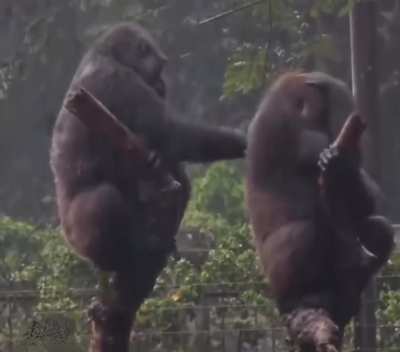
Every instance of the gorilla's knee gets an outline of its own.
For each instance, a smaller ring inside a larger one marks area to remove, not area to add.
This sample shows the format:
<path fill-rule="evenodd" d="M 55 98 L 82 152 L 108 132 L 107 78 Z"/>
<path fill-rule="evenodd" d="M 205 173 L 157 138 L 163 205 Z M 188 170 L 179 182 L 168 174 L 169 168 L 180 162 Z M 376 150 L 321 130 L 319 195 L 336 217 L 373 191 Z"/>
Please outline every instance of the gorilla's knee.
<path fill-rule="evenodd" d="M 391 253 L 394 248 L 395 244 L 394 237 L 394 229 L 390 222 L 384 217 L 376 215 L 368 218 L 365 222 L 360 234 L 360 238 L 363 245 L 370 251 L 377 256 L 378 261 L 380 266 L 384 264 L 389 258 Z"/>

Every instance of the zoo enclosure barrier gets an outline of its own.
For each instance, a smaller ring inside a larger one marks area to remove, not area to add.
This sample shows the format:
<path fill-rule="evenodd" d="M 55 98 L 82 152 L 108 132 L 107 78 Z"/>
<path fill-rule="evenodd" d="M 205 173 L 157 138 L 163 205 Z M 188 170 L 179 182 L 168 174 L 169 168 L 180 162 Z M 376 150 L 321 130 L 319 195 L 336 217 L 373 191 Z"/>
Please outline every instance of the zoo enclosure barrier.
<path fill-rule="evenodd" d="M 267 304 L 242 304 L 237 298 L 240 287 L 262 284 L 258 282 L 231 282 L 226 283 L 199 284 L 205 294 L 195 303 L 178 303 L 155 308 L 158 312 L 146 312 L 152 323 L 145 328 L 140 328 L 132 332 L 132 347 L 135 352 L 167 351 L 188 352 L 284 352 L 288 350 L 285 330 L 281 325 L 272 301 Z M 57 350 L 73 352 L 85 351 L 88 341 L 88 327 L 84 315 L 87 304 L 96 291 L 89 289 L 72 289 L 71 294 L 79 299 L 79 307 L 70 311 L 51 311 L 37 315 L 34 308 L 38 298 L 38 293 L 32 290 L 0 291 L 0 352 L 44 352 Z M 379 294 L 373 302 L 363 301 L 364 306 L 373 303 L 376 308 L 375 318 L 372 322 L 365 319 L 359 319 L 349 326 L 346 332 L 345 344 L 343 352 L 357 351 L 362 352 L 400 352 L 400 225 L 396 225 L 396 249 L 392 259 L 393 263 L 386 268 L 374 281 Z M 360 348 L 359 338 L 355 338 L 355 330 L 361 336 L 375 331 L 377 345 Z M 201 252 L 205 249 L 193 249 Z"/>

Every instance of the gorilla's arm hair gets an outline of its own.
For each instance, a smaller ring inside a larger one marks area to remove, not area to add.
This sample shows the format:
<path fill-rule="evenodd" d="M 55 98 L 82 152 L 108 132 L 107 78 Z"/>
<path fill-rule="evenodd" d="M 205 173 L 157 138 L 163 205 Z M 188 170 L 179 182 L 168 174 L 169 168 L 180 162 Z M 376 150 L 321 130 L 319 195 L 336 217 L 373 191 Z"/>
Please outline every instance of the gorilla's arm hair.
<path fill-rule="evenodd" d="M 352 165 L 343 166 L 339 164 L 337 170 L 327 181 L 325 194 L 331 212 L 340 218 L 344 217 L 352 220 L 355 225 L 360 221 L 376 212 L 376 202 L 382 197 L 380 189 L 373 179 L 362 169 L 357 168 Z"/>
<path fill-rule="evenodd" d="M 317 131 L 309 130 L 304 130 L 300 132 L 299 139 L 299 145 L 297 162 L 300 167 L 311 167 L 315 169 L 317 165 L 320 153 L 320 151 L 329 146 L 329 140 L 327 136 Z"/>
<path fill-rule="evenodd" d="M 323 197 L 332 215 L 338 220 L 347 218 L 354 225 L 371 215 L 376 211 L 376 203 L 383 200 L 382 194 L 379 187 L 375 182 L 360 165 L 361 156 L 359 152 L 340 148 L 335 149 L 335 143 L 332 146 L 321 153 L 321 158 L 323 165 L 325 162 L 325 168 L 320 177 L 320 184 L 322 185 Z M 331 150 L 336 151 L 336 154 L 330 154 Z"/>
<path fill-rule="evenodd" d="M 246 141 L 245 136 L 240 133 L 230 129 L 221 127 L 214 127 L 175 120 L 173 120 L 170 127 L 171 129 L 170 137 L 174 140 L 171 140 L 165 152 L 166 157 L 172 157 L 179 161 L 198 162 L 210 162 L 219 160 L 232 159 L 244 157 L 246 146 Z"/>
<path fill-rule="evenodd" d="M 116 116 L 129 128 L 135 133 L 144 135 L 150 149 L 156 149 L 167 159 L 181 161 L 204 162 L 226 159 L 240 158 L 244 156 L 247 141 L 239 133 L 222 128 L 216 128 L 181 122 L 175 118 L 167 109 L 164 100 L 158 96 L 152 88 L 145 84 L 141 78 L 134 72 L 111 60 L 101 57 L 93 57 L 87 63 L 87 73 L 84 67 L 81 71 L 81 77 L 74 82 L 78 89 L 81 85 L 95 96 Z"/>
<path fill-rule="evenodd" d="M 339 214 L 345 212 L 351 214 L 351 219 L 357 220 L 362 219 L 372 214 L 375 210 L 375 204 L 380 192 L 378 186 L 368 174 L 360 168 L 361 160 L 360 141 L 366 126 L 365 122 L 358 113 L 352 112 L 346 120 L 336 139 L 328 149 L 324 150 L 321 154 L 322 165 L 328 161 L 328 165 L 333 161 L 333 169 L 331 166 L 327 178 L 323 171 L 320 180 L 323 186 L 326 179 L 329 183 L 325 189 L 328 193 L 328 201 L 331 207 L 336 207 L 333 212 Z M 338 194 L 342 194 L 342 201 L 338 201 Z M 330 151 L 336 152 L 332 159 Z"/>
<path fill-rule="evenodd" d="M 379 186 L 375 182 L 370 175 L 368 175 L 366 171 L 362 169 L 359 169 L 358 172 L 353 180 L 349 180 L 349 185 L 348 187 L 350 192 L 349 193 L 350 202 L 349 206 L 350 212 L 354 211 L 353 215 L 355 219 L 361 219 L 371 215 L 376 212 L 376 203 L 381 193 Z"/>

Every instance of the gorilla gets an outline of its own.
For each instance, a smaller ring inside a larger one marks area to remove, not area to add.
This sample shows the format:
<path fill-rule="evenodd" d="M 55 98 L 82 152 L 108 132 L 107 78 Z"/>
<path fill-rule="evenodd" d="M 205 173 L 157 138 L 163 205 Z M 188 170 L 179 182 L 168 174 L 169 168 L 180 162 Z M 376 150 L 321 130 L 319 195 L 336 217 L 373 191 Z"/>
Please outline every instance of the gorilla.
<path fill-rule="evenodd" d="M 353 107 L 352 95 L 345 83 L 322 72 L 289 72 L 279 77 L 271 86 L 262 100 L 249 129 L 248 140 L 246 187 L 246 200 L 258 254 L 265 274 L 268 278 L 280 312 L 285 318 L 292 341 L 298 344 L 303 352 L 329 352 L 339 350 L 344 327 L 358 310 L 362 291 L 373 274 L 385 264 L 394 246 L 393 230 L 388 220 L 376 213 L 376 204 L 379 194 L 379 188 L 372 179 L 360 166 L 361 157 L 359 151 L 349 151 L 331 143 L 340 123 Z M 322 190 L 320 183 L 321 178 L 324 186 Z"/>
<path fill-rule="evenodd" d="M 137 24 L 124 23 L 112 27 L 93 44 L 84 56 L 72 80 L 66 97 L 83 87 L 103 103 L 107 109 L 135 134 L 143 139 L 148 149 L 156 152 L 168 171 L 181 185 L 178 191 L 156 197 L 159 190 L 152 181 L 143 177 L 143 165 L 116 150 L 111 142 L 101 137 L 88 128 L 63 106 L 57 118 L 53 133 L 50 154 L 50 162 L 55 181 L 58 213 L 67 243 L 82 257 L 101 270 L 113 273 L 113 284 L 121 310 L 119 318 L 108 316 L 103 308 L 101 316 L 105 323 L 111 325 L 119 337 L 103 342 L 113 349 L 118 350 L 117 343 L 127 348 L 129 332 L 135 313 L 152 289 L 157 277 L 175 246 L 175 237 L 190 196 L 190 184 L 185 172 L 183 162 L 208 162 L 226 159 L 243 158 L 246 147 L 245 137 L 232 130 L 179 121 L 166 106 L 166 87 L 162 74 L 167 60 L 166 56 L 148 32 Z M 143 193 L 154 195 L 143 200 Z"/>

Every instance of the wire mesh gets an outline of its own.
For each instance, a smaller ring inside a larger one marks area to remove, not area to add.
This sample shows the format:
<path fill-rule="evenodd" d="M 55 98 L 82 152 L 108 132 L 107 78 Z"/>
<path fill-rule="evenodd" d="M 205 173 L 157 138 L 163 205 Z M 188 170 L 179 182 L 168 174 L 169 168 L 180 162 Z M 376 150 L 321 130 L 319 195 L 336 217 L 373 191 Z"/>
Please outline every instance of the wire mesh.
<path fill-rule="evenodd" d="M 193 352 L 207 351 L 212 352 L 282 352 L 290 350 L 286 340 L 286 333 L 276 312 L 272 301 L 262 304 L 255 303 L 249 304 L 237 300 L 235 288 L 262 284 L 262 282 L 248 280 L 233 282 L 194 283 L 190 285 L 201 287 L 203 292 L 213 292 L 202 296 L 194 303 L 177 302 L 174 304 L 147 308 L 140 318 L 131 335 L 132 350 L 136 352 L 162 351 Z M 80 305 L 69 310 L 54 310 L 39 314 L 35 309 L 39 297 L 37 292 L 32 290 L 8 290 L 0 291 L 0 351 L 4 352 L 87 351 L 89 329 L 85 311 L 90 298 L 97 293 L 95 289 L 70 289 L 72 295 L 79 298 Z M 389 352 L 400 351 L 400 273 L 397 265 L 390 265 L 375 279 L 379 292 L 379 296 L 376 302 L 376 326 L 360 321 L 347 327 L 343 352 Z M 359 329 L 372 329 L 376 332 L 378 346 L 360 349 L 354 339 L 354 330 Z M 173 291 L 180 287 L 166 284 L 160 292 Z M 364 305 L 372 302 L 364 299 Z M 398 258 L 399 250 L 395 251 Z"/>

